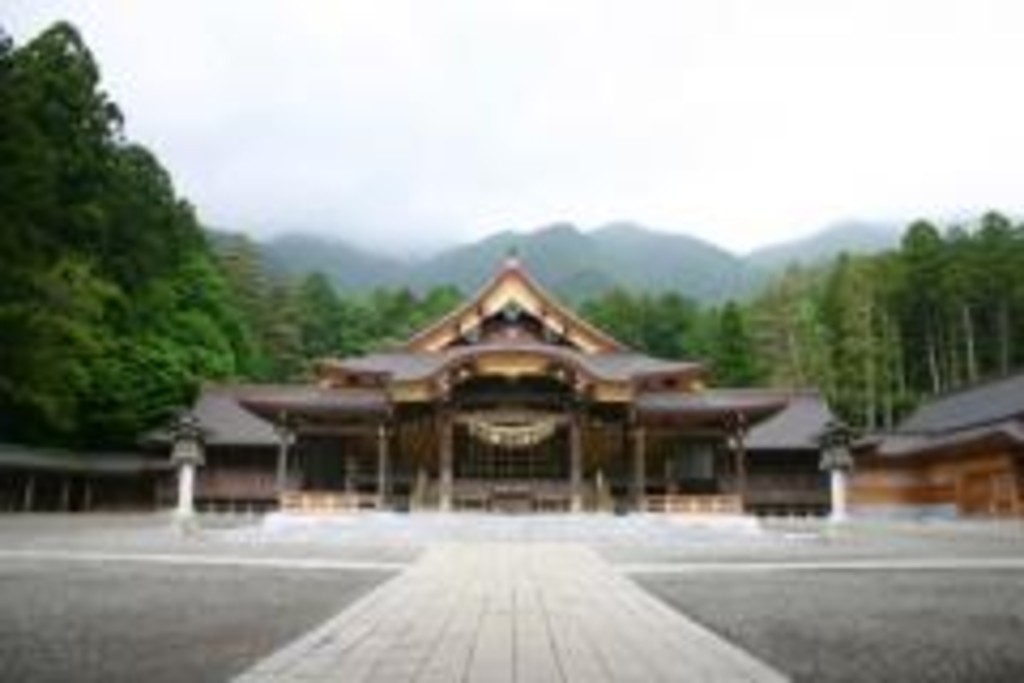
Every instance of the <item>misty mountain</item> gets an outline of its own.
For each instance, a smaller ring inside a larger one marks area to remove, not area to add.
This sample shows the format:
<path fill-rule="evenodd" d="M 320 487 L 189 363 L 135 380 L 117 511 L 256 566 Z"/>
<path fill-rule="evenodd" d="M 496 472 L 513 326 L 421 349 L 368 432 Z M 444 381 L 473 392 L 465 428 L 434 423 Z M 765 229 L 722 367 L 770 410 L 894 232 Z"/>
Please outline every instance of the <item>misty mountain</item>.
<path fill-rule="evenodd" d="M 853 254 L 872 254 L 894 248 L 899 244 L 903 226 L 896 223 L 875 223 L 859 221 L 844 221 L 827 227 L 807 237 L 775 244 L 751 252 L 745 259 L 748 264 L 769 272 L 776 272 L 794 264 L 811 265 L 830 260 L 842 252 Z"/>
<path fill-rule="evenodd" d="M 474 243 L 451 249 L 415 266 L 409 283 L 420 288 L 453 282 L 465 291 L 471 291 L 482 285 L 508 253 L 516 253 L 539 281 L 562 297 L 575 302 L 601 293 L 615 286 L 652 292 L 681 291 L 701 301 L 720 301 L 745 294 L 754 282 L 741 259 L 706 242 L 687 236 L 655 231 L 627 223 L 611 224 L 586 233 L 571 224 L 560 223 L 531 232 L 504 232 Z"/>
<path fill-rule="evenodd" d="M 275 271 L 296 276 L 319 270 L 345 291 L 365 291 L 382 286 L 408 286 L 421 291 L 437 285 L 452 285 L 469 294 L 481 286 L 509 254 L 515 253 L 528 266 L 530 273 L 545 286 L 570 302 L 578 302 L 617 287 L 656 293 L 675 290 L 705 304 L 750 296 L 773 272 L 796 260 L 808 263 L 830 258 L 843 251 L 863 253 L 889 248 L 899 240 L 895 228 L 864 223 L 843 223 L 811 237 L 761 249 L 743 258 L 703 240 L 687 235 L 660 231 L 630 222 L 616 222 L 585 232 L 570 223 L 557 223 L 532 231 L 506 231 L 417 260 L 404 260 L 375 253 L 338 240 L 308 235 L 285 235 L 261 244 L 266 261 Z"/>
<path fill-rule="evenodd" d="M 327 276 L 339 289 L 359 291 L 393 285 L 407 267 L 406 263 L 398 259 L 365 250 L 343 241 L 306 234 L 284 234 L 262 244 L 264 259 L 269 269 L 273 272 L 289 275 L 320 272 Z"/>

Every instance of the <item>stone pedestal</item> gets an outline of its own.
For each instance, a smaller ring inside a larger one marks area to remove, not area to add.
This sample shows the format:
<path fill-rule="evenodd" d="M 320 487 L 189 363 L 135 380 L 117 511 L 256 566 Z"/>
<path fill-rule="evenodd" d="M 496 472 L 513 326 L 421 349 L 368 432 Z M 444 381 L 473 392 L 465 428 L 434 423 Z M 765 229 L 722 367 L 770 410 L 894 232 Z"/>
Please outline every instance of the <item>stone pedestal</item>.
<path fill-rule="evenodd" d="M 838 468 L 830 470 L 831 511 L 829 521 L 838 522 L 844 521 L 848 518 L 847 499 L 847 472 L 843 469 Z"/>
<path fill-rule="evenodd" d="M 852 429 L 844 423 L 832 420 L 826 427 L 819 440 L 821 447 L 821 468 L 829 473 L 830 481 L 831 507 L 830 522 L 842 522 L 848 518 L 847 501 L 847 476 L 855 465 L 849 448 L 854 436 Z"/>
<path fill-rule="evenodd" d="M 180 521 L 189 520 L 193 518 L 195 514 L 194 502 L 195 462 L 183 462 L 179 465 L 178 474 L 178 495 L 177 506 L 175 512 L 175 517 Z"/>
<path fill-rule="evenodd" d="M 178 529 L 187 530 L 194 524 L 195 512 L 194 500 L 195 492 L 196 468 L 203 463 L 203 434 L 196 418 L 189 413 L 179 419 L 174 430 L 174 443 L 171 460 L 178 467 L 178 498 L 174 516 Z"/>

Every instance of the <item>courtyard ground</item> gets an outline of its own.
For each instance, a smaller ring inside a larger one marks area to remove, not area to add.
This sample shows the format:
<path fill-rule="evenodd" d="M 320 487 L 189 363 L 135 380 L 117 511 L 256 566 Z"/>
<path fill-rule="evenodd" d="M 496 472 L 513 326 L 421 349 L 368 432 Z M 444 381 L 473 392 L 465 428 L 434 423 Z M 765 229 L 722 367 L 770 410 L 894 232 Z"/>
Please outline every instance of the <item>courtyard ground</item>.
<path fill-rule="evenodd" d="M 591 516 L 365 515 L 322 520 L 204 517 L 193 534 L 176 533 L 166 516 L 0 516 L 0 681 L 227 681 L 318 625 L 345 615 L 345 606 L 365 602 L 368 591 L 391 577 L 404 576 L 439 548 L 509 548 L 547 572 L 545 559 L 568 551 L 571 562 L 595 562 L 643 587 L 688 618 L 787 676 L 805 681 L 1024 681 L 1024 541 L 1024 526 L 1018 523 L 854 523 L 838 528 L 815 522 L 705 523 L 655 516 Z M 691 670 L 680 667 L 678 680 L 703 680 Z M 548 624 L 555 651 L 567 642 Z M 616 680 L 614 666 L 604 671 L 608 680 Z M 571 680 L 565 669 L 553 680 Z"/>

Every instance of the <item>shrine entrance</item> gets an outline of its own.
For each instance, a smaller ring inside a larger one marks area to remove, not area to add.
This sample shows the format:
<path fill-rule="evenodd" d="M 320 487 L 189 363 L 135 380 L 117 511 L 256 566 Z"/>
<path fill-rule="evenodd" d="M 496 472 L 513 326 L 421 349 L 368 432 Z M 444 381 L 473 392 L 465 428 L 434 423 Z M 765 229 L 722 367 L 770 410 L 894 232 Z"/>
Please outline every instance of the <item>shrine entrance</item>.
<path fill-rule="evenodd" d="M 470 376 L 455 386 L 451 396 L 452 502 L 454 508 L 522 512 L 580 509 L 582 458 L 579 445 L 575 396 L 571 386 L 553 376 L 506 377 L 497 376 Z"/>
<path fill-rule="evenodd" d="M 572 462 L 569 418 L 555 414 L 505 410 L 464 414 L 456 418 L 454 438 L 454 494 L 457 507 L 505 511 L 568 510 L 571 506 Z"/>

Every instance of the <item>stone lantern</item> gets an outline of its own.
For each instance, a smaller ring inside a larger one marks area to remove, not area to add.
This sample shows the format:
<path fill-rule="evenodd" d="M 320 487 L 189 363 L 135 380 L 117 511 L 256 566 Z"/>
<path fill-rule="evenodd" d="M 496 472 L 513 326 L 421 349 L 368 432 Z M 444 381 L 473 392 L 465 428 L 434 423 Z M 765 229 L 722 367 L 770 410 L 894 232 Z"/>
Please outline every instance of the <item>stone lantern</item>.
<path fill-rule="evenodd" d="M 821 450 L 820 468 L 830 474 L 831 509 L 830 520 L 836 522 L 843 521 L 848 517 L 847 504 L 847 477 L 854 464 L 850 451 L 850 445 L 853 439 L 853 430 L 845 423 L 833 420 L 828 423 L 818 440 Z"/>
<path fill-rule="evenodd" d="M 196 468 L 204 463 L 203 452 L 204 435 L 198 419 L 192 412 L 185 412 L 178 417 L 172 429 L 173 445 L 171 460 L 178 470 L 178 495 L 175 519 L 182 523 L 190 522 L 195 516 L 194 495 Z"/>

